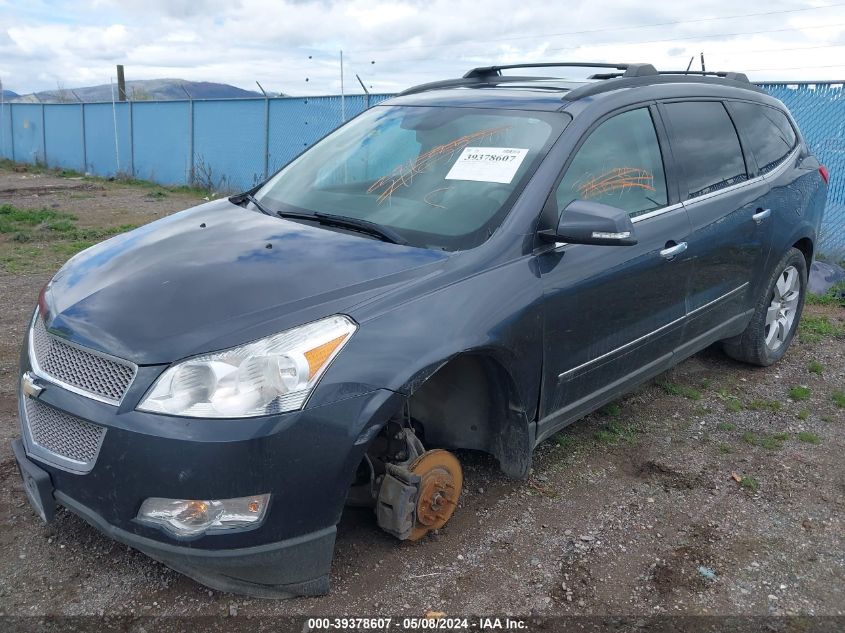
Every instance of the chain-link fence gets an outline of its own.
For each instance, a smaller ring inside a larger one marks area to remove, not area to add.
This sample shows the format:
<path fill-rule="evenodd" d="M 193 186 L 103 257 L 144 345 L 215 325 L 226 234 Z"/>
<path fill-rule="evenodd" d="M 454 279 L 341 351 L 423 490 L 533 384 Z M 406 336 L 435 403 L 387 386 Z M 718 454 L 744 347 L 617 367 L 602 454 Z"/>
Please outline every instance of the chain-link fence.
<path fill-rule="evenodd" d="M 819 242 L 819 252 L 838 258 L 845 257 L 845 89 L 842 82 L 835 84 L 831 83 L 795 84 L 780 83 L 760 84 L 768 93 L 782 101 L 791 111 L 811 149 L 830 172 L 830 183 L 824 221 Z"/>
<path fill-rule="evenodd" d="M 0 157 L 20 162 L 36 163 L 109 177 L 122 176 L 149 180 L 168 185 L 194 185 L 221 192 L 243 190 L 262 180 L 343 122 L 391 95 L 355 95 L 344 97 L 337 96 L 290 98 L 145 101 L 109 103 L 73 103 L 51 104 L 7 103 L 0 105 Z"/>
<path fill-rule="evenodd" d="M 237 99 L 54 104 L 0 103 L 0 157 L 108 176 L 122 175 L 172 185 L 189 184 L 221 192 L 245 189 L 267 177 L 334 128 L 366 108 L 392 95 L 370 95 Z M 761 86 L 789 106 L 809 144 L 832 174 L 819 252 L 838 258 L 845 256 L 845 93 L 842 82 L 809 84 L 770 83 Z"/>

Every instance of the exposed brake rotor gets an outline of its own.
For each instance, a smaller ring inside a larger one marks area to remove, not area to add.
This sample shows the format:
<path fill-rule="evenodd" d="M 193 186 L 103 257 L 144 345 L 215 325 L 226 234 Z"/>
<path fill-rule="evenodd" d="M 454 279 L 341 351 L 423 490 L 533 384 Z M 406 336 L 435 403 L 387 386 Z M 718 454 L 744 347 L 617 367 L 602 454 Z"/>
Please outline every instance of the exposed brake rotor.
<path fill-rule="evenodd" d="M 421 478 L 416 509 L 416 522 L 408 540 L 418 540 L 430 531 L 443 527 L 452 515 L 457 505 L 462 488 L 463 476 L 459 460 L 451 453 L 440 448 L 426 452 L 413 461 L 408 470 Z"/>

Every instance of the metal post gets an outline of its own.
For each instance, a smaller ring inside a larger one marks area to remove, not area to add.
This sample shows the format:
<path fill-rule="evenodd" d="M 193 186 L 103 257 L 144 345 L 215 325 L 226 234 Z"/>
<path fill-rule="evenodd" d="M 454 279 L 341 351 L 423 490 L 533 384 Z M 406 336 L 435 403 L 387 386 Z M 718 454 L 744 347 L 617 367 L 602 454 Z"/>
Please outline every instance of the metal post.
<path fill-rule="evenodd" d="M 130 153 L 130 174 L 133 179 L 135 177 L 134 160 L 134 127 L 133 100 L 129 100 L 128 104 L 129 110 L 129 131 Z"/>
<path fill-rule="evenodd" d="M 4 155 L 5 142 L 4 144 L 5 137 L 4 130 L 3 131 L 4 113 L 5 109 L 4 108 L 4 94 L 2 81 L 0 78 L 0 155 Z"/>
<path fill-rule="evenodd" d="M 80 105 L 81 111 L 81 119 L 82 141 L 83 167 L 83 174 L 88 173 L 87 152 L 86 123 L 85 116 L 85 104 L 83 101 Z"/>
<path fill-rule="evenodd" d="M 11 155 L 11 159 L 14 163 L 15 161 L 14 133 L 13 119 L 14 105 L 10 103 L 9 110 L 10 108 L 9 118 L 10 116 L 10 133 Z"/>
<path fill-rule="evenodd" d="M 342 122 L 346 122 L 345 96 L 344 85 L 343 53 L 340 49 L 340 76 L 341 98 L 341 108 Z"/>
<path fill-rule="evenodd" d="M 188 185 L 193 185 L 194 181 L 194 109 L 193 99 L 185 87 L 181 85 L 182 88 L 188 98 L 189 108 L 189 118 L 188 122 L 189 126 L 189 158 Z"/>
<path fill-rule="evenodd" d="M 45 167 L 48 166 L 46 140 L 45 115 L 45 106 L 43 102 L 41 105 L 41 119 L 42 141 L 42 154 Z"/>
<path fill-rule="evenodd" d="M 370 106 L 370 94 L 369 90 L 368 90 L 358 74 L 355 75 L 359 83 L 364 91 L 366 95 L 366 108 L 368 109 Z"/>
<path fill-rule="evenodd" d="M 264 179 L 266 180 L 269 174 L 269 99 L 268 95 L 259 82 L 257 80 L 256 82 L 264 97 L 265 102 L 264 107 L 264 123 L 265 127 L 264 134 Z"/>
<path fill-rule="evenodd" d="M 195 178 L 194 169 L 195 171 L 194 148 L 194 106 L 192 97 L 189 101 L 189 157 L 189 164 L 190 184 L 192 184 Z"/>
<path fill-rule="evenodd" d="M 116 166 L 117 168 L 116 175 L 120 175 L 120 161 L 119 150 L 118 131 L 116 115 L 114 84 L 112 78 L 110 78 L 112 100 L 113 112 L 114 135 L 116 156 Z"/>

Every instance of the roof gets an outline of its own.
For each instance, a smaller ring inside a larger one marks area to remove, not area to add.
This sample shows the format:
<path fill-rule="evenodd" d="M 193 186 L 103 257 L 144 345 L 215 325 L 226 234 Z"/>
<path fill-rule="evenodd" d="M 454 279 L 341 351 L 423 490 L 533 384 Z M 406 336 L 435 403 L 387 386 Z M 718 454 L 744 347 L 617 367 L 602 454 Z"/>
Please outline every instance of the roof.
<path fill-rule="evenodd" d="M 413 87 L 398 94 L 390 103 L 398 105 L 447 105 L 459 107 L 479 107 L 542 110 L 552 111 L 563 109 L 569 103 L 604 94 L 628 89 L 663 86 L 669 88 L 657 92 L 678 93 L 677 87 L 684 85 L 711 93 L 722 88 L 732 92 L 765 94 L 763 90 L 751 83 L 745 74 L 731 72 L 659 71 L 650 64 L 621 64 L 563 62 L 480 67 L 470 70 L 461 78 L 433 82 Z M 610 72 L 593 73 L 587 80 L 575 81 L 557 77 L 541 76 L 510 76 L 502 74 L 504 69 L 576 67 L 597 68 Z"/>

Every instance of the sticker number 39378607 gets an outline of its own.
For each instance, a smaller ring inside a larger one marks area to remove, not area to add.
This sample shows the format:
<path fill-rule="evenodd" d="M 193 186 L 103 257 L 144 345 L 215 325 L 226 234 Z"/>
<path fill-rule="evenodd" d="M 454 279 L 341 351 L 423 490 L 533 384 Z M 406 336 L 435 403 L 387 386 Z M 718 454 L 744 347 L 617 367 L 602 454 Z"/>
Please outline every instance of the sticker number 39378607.
<path fill-rule="evenodd" d="M 446 180 L 464 180 L 510 184 L 529 150 L 520 148 L 474 147 L 465 147 L 446 176 Z"/>

